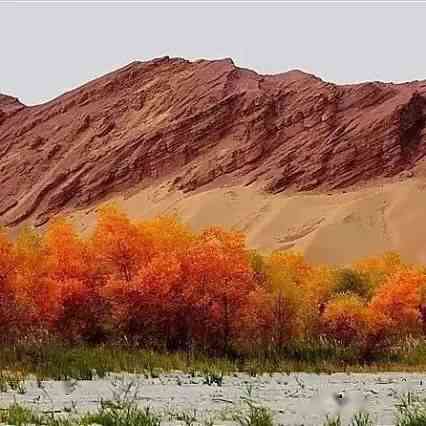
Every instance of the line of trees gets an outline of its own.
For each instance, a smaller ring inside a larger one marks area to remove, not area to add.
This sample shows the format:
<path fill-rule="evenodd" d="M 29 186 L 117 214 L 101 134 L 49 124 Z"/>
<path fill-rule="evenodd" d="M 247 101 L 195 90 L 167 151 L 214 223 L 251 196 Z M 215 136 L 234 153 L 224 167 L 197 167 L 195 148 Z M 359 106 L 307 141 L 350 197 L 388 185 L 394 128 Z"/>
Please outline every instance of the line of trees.
<path fill-rule="evenodd" d="M 65 218 L 55 220 L 42 235 L 30 229 L 24 229 L 15 241 L 8 239 L 5 232 L 0 232 L 0 335 L 4 343 L 33 339 L 57 339 L 70 343 L 87 343 L 122 342 L 148 348 L 170 350 L 193 350 L 216 354 L 264 352 L 278 353 L 301 342 L 334 342 L 347 347 L 355 346 L 367 354 L 385 349 L 409 336 L 422 336 L 426 330 L 426 268 L 403 263 L 397 254 L 389 253 L 379 257 L 364 260 L 347 268 L 308 264 L 301 254 L 285 251 L 264 256 L 246 248 L 244 234 L 215 227 L 196 233 L 172 216 L 133 222 L 117 208 L 110 205 L 100 210 L 93 234 L 83 239 Z"/>

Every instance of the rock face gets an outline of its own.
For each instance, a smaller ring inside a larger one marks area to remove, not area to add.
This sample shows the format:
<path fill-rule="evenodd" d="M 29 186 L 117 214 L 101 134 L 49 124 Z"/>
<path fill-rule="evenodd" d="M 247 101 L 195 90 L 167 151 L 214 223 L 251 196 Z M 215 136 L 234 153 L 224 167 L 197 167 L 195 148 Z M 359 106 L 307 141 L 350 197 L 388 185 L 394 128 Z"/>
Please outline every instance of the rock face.
<path fill-rule="evenodd" d="M 64 209 L 84 207 L 112 194 L 167 181 L 171 187 L 186 192 L 206 186 L 210 188 L 228 182 L 245 185 L 257 183 L 270 192 L 338 189 L 381 178 L 409 172 L 426 153 L 426 81 L 401 84 L 370 83 L 340 86 L 325 82 L 314 76 L 298 71 L 268 76 L 236 67 L 231 60 L 189 62 L 183 59 L 166 57 L 146 62 L 136 62 L 39 106 L 26 107 L 13 98 L 0 94 L 0 222 L 13 227 L 30 217 L 36 224 L 42 224 L 52 215 Z"/>

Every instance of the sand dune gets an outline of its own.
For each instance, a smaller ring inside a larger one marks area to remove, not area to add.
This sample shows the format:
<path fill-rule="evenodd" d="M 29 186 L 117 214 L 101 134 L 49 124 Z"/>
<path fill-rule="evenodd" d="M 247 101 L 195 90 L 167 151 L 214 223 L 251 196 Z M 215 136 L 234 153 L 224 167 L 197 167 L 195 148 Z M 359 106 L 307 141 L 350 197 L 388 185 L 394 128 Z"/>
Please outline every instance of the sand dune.
<path fill-rule="evenodd" d="M 310 261 L 341 264 L 349 263 L 360 258 L 393 250 L 400 252 L 404 259 L 415 262 L 426 263 L 426 180 L 422 178 L 407 180 L 341 193 L 321 193 L 269 194 L 252 187 L 223 187 L 188 195 L 178 192 L 168 192 L 168 186 L 144 190 L 131 195 L 112 198 L 133 218 L 150 217 L 162 214 L 176 214 L 186 223 L 197 229 L 216 224 L 246 232 L 248 246 L 264 251 L 279 249 L 294 249 L 302 251 Z M 73 220 L 81 230 L 90 230 L 93 226 L 96 208 L 72 213 Z"/>

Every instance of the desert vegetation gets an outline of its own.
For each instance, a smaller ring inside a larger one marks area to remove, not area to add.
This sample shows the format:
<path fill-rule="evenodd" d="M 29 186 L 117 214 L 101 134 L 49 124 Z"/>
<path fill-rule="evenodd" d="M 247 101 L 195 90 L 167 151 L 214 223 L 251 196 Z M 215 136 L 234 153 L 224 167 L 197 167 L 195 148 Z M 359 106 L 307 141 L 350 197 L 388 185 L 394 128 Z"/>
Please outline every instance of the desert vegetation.
<path fill-rule="evenodd" d="M 52 413 L 44 413 L 32 410 L 24 406 L 15 403 L 5 408 L 0 411 L 0 421 L 15 426 L 24 426 L 29 424 L 37 426 L 88 426 L 92 425 L 107 426 L 160 426 L 164 421 L 168 424 L 192 426 L 200 425 L 207 426 L 214 425 L 218 421 L 232 421 L 232 424 L 243 426 L 274 426 L 274 422 L 270 411 L 266 408 L 253 402 L 248 397 L 246 403 L 247 407 L 242 407 L 231 412 L 223 413 L 216 419 L 201 419 L 196 412 L 177 412 L 156 413 L 148 408 L 140 408 L 131 399 L 123 401 L 101 401 L 98 410 L 92 413 L 87 413 L 83 415 L 71 412 L 61 416 L 56 416 Z M 394 408 L 395 426 L 423 426 L 426 421 L 426 405 L 425 401 L 409 393 L 402 396 Z M 348 426 L 375 426 L 377 423 L 367 411 L 359 411 L 354 413 L 349 422 Z M 344 424 L 340 416 L 332 417 L 326 416 L 321 426 L 340 426 Z"/>
<path fill-rule="evenodd" d="M 86 365 L 90 356 L 105 361 L 104 368 L 112 368 L 122 361 L 121 369 L 135 360 L 134 349 L 201 359 L 205 357 L 225 358 L 229 369 L 241 360 L 263 359 L 263 365 L 278 365 L 283 358 L 307 362 L 332 360 L 336 363 L 370 363 L 382 360 L 417 364 L 425 351 L 422 341 L 426 330 L 426 270 L 423 266 L 406 264 L 395 252 L 364 260 L 345 268 L 309 264 L 301 254 L 285 251 L 264 255 L 248 249 L 242 233 L 216 227 L 194 232 L 174 217 L 162 217 L 133 222 L 113 204 L 100 209 L 95 229 L 89 236 L 80 235 L 65 218 L 57 218 L 42 234 L 26 227 L 13 241 L 3 231 L 0 235 L 0 332 L 2 365 L 20 365 L 22 370 L 35 360 L 38 366 L 57 357 L 58 364 L 66 364 L 66 354 L 54 355 L 46 348 L 66 345 L 74 348 L 73 363 L 79 363 L 77 353 L 84 353 Z M 123 348 L 122 356 L 102 355 L 99 349 L 112 346 Z M 168 358 L 171 365 L 180 367 L 181 358 Z M 414 354 L 411 361 L 402 352 Z"/>

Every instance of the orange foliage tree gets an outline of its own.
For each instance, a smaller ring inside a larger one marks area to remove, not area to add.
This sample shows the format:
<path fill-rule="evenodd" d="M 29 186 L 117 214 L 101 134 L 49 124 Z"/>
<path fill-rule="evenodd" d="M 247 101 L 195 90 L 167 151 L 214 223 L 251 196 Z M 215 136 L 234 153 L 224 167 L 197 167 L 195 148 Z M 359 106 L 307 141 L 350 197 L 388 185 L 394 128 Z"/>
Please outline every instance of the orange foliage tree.
<path fill-rule="evenodd" d="M 257 288 L 249 294 L 249 296 L 241 311 L 239 330 L 239 347 L 248 352 L 256 351 L 260 353 L 269 354 L 273 353 L 280 354 L 297 336 L 297 328 L 295 324 L 298 318 L 298 313 L 295 305 L 280 292 L 276 294 L 271 293 L 263 288 Z"/>
<path fill-rule="evenodd" d="M 156 256 L 139 269 L 130 282 L 117 278 L 110 280 L 104 288 L 103 293 L 111 305 L 111 315 L 113 324 L 127 340 L 137 344 L 161 346 L 162 341 L 167 346 L 173 337 L 172 333 L 176 312 L 179 312 L 179 297 L 176 297 L 182 277 L 180 262 L 176 257 L 163 253 Z"/>
<path fill-rule="evenodd" d="M 404 269 L 390 276 L 383 285 L 378 288 L 369 306 L 369 310 L 372 312 L 371 316 L 378 316 L 386 318 L 386 322 L 389 334 L 403 336 L 413 334 L 418 334 L 421 330 L 421 297 L 423 289 L 426 287 L 426 276 L 413 269 Z"/>
<path fill-rule="evenodd" d="M 365 304 L 361 298 L 354 294 L 341 294 L 327 302 L 324 312 L 321 318 L 324 332 L 326 336 L 346 346 L 348 346 L 356 343 L 361 344 L 364 336 L 364 332 L 367 322 L 367 314 Z"/>
<path fill-rule="evenodd" d="M 16 253 L 13 246 L 9 240 L 7 239 L 4 231 L 0 229 L 0 326 L 1 340 L 6 340 L 11 337 L 16 330 L 18 325 L 17 320 L 18 320 L 16 307 L 14 287 L 14 282 L 16 274 Z"/>
<path fill-rule="evenodd" d="M 249 293 L 254 287 L 253 272 L 251 268 L 249 254 L 246 249 L 243 235 L 237 232 L 227 232 L 218 228 L 212 228 L 205 231 L 195 240 L 193 245 L 184 256 L 182 266 L 186 284 L 183 289 L 183 293 L 187 322 L 188 338 L 203 349 L 215 347 L 228 351 L 236 331 L 235 327 L 238 320 L 241 307 L 245 304 Z"/>
<path fill-rule="evenodd" d="M 49 281 L 49 272 L 46 260 L 47 256 L 46 247 L 41 236 L 29 228 L 24 228 L 19 234 L 16 243 L 16 254 L 17 270 L 15 284 L 15 291 L 18 305 L 22 313 L 21 320 L 25 325 L 26 330 L 29 334 L 40 335 L 44 335 L 48 332 L 48 328 L 52 318 L 51 313 L 56 302 L 52 289 L 53 283 Z"/>
<path fill-rule="evenodd" d="M 230 354 L 234 351 L 278 353 L 300 342 L 320 344 L 324 337 L 346 346 L 359 348 L 367 355 L 401 341 L 408 336 L 419 336 L 426 331 L 426 269 L 404 264 L 397 254 L 388 254 L 359 262 L 351 268 L 340 269 L 323 265 L 311 266 L 300 253 L 277 251 L 269 255 L 247 250 L 243 233 L 214 227 L 195 233 L 175 217 L 163 217 L 133 222 L 113 204 L 100 209 L 93 233 L 86 237 L 79 234 L 65 218 L 55 219 L 42 235 L 28 228 L 22 230 L 15 241 L 9 240 L 4 232 L 0 232 L 0 325 L 3 339 L 40 338 L 57 339 L 71 343 L 123 341 L 140 346 L 173 350 L 197 350 L 215 354 Z"/>
<path fill-rule="evenodd" d="M 92 247 L 92 251 L 102 271 L 106 274 L 125 281 L 130 282 L 136 273 L 140 265 L 149 258 L 150 253 L 150 249 L 143 234 L 134 223 L 132 223 L 126 215 L 113 205 L 108 205 L 100 210 L 97 219 L 97 224 L 91 240 Z"/>
<path fill-rule="evenodd" d="M 94 342 L 98 341 L 102 338 L 104 333 L 102 325 L 106 306 L 100 294 L 100 290 L 104 283 L 103 277 L 96 264 L 96 257 L 91 250 L 91 246 L 79 237 L 70 223 L 63 219 L 59 219 L 52 223 L 48 228 L 43 240 L 45 255 L 45 262 L 48 273 L 46 299 L 48 303 L 47 309 L 49 313 L 50 325 L 53 331 L 58 331 L 66 340 L 75 342 L 80 340 Z"/>
<path fill-rule="evenodd" d="M 403 262 L 399 254 L 392 252 L 387 252 L 382 255 L 368 258 L 356 262 L 353 266 L 353 270 L 361 273 L 368 278 L 373 287 L 376 287 L 380 285 L 390 276 L 402 269 L 408 267 Z"/>

